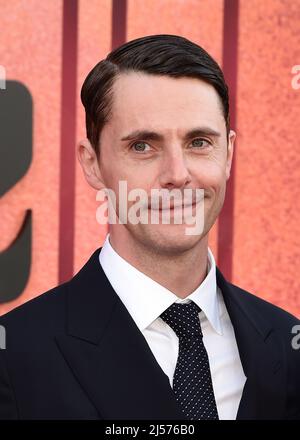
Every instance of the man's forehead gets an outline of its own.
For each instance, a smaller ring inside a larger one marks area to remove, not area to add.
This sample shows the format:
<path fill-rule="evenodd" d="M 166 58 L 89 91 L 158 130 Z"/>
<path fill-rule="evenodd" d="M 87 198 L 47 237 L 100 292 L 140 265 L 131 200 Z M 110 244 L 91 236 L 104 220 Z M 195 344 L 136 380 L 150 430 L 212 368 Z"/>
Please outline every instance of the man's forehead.
<path fill-rule="evenodd" d="M 130 72 L 119 76 L 113 87 L 112 94 L 112 110 L 113 116 L 123 119 L 129 117 L 137 120 L 150 117 L 154 119 L 156 114 L 158 122 L 162 115 L 171 120 L 175 117 L 181 117 L 194 118 L 195 114 L 210 113 L 214 116 L 222 116 L 222 105 L 220 97 L 212 86 L 199 79 L 193 78 L 174 78 L 167 76 L 146 74 L 139 72 Z"/>
<path fill-rule="evenodd" d="M 145 130 L 159 133 L 165 136 L 178 134 L 183 137 L 186 132 L 201 126 L 210 128 L 212 131 L 221 132 L 224 121 L 221 100 L 212 86 L 194 78 L 178 78 L 184 80 L 181 84 L 172 78 L 165 76 L 159 76 L 133 72 L 128 74 L 122 74 L 113 90 L 112 109 L 111 116 L 108 126 L 119 137 L 128 135 L 132 132 Z M 209 94 L 199 92 L 195 94 L 195 81 L 209 90 Z M 187 84 L 185 80 L 192 81 Z"/>
<path fill-rule="evenodd" d="M 177 95 L 169 95 L 169 99 L 178 97 L 181 93 L 190 99 L 194 98 L 198 95 L 204 97 L 219 96 L 212 85 L 198 78 L 188 77 L 172 77 L 168 75 L 164 75 L 150 74 L 142 72 L 131 72 L 122 73 L 116 77 L 113 87 L 113 92 L 116 97 L 122 97 L 126 94 L 128 97 L 138 99 L 147 94 L 149 98 L 154 94 L 161 94 L 166 95 L 172 90 L 176 90 Z"/>

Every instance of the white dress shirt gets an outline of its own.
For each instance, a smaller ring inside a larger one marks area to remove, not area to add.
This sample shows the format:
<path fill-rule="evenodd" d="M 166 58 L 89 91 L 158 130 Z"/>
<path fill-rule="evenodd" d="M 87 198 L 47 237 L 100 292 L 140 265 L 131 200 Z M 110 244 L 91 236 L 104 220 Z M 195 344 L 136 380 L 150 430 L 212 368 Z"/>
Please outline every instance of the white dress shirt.
<path fill-rule="evenodd" d="M 222 293 L 216 282 L 216 266 L 213 254 L 208 247 L 208 268 L 207 275 L 198 288 L 184 299 L 179 298 L 169 290 L 141 272 L 120 256 L 111 245 L 108 232 L 99 256 L 100 263 L 111 285 L 120 298 L 146 340 L 158 363 L 169 378 L 171 388 L 173 384 L 173 378 L 178 357 L 179 345 L 178 337 L 172 329 L 160 316 L 173 302 L 182 303 L 192 300 L 202 309 L 199 315 L 204 344 L 208 355 L 215 399 L 220 420 L 225 419 L 236 419 L 237 412 L 246 378 L 244 374 L 237 346 L 233 328 L 224 302 Z"/>

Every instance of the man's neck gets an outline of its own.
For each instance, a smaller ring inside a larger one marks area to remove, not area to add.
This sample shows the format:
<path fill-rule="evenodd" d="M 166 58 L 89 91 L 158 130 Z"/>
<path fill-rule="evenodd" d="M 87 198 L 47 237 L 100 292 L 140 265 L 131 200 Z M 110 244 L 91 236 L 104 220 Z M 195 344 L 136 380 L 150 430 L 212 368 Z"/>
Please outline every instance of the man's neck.
<path fill-rule="evenodd" d="M 110 234 L 110 243 L 113 248 L 120 256 L 137 269 L 181 298 L 185 298 L 189 295 L 200 285 L 207 275 L 208 261 L 208 234 L 201 239 L 196 245 L 187 251 L 176 254 L 166 255 L 151 251 L 136 240 L 128 233 L 125 237 L 111 231 Z"/>

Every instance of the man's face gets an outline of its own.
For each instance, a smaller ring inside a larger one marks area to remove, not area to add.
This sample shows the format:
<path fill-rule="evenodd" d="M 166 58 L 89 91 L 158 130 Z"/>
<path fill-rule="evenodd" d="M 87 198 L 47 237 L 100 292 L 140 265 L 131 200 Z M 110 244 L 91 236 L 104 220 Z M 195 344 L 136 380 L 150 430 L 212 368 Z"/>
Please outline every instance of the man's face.
<path fill-rule="evenodd" d="M 135 225 L 128 223 L 117 227 L 126 228 L 128 234 L 143 245 L 159 252 L 169 254 L 185 251 L 196 245 L 208 232 L 214 223 L 222 207 L 225 195 L 226 181 L 229 177 L 235 133 L 231 132 L 228 140 L 220 98 L 212 86 L 198 79 L 190 78 L 174 78 L 132 72 L 120 75 L 113 87 L 113 104 L 111 121 L 105 125 L 100 136 L 100 147 L 99 170 L 103 187 L 111 188 L 119 198 L 119 181 L 126 181 L 128 191 L 138 188 L 146 191 L 150 201 L 151 189 L 179 189 L 183 194 L 186 189 L 203 189 L 205 197 L 200 203 L 204 203 L 204 229 L 200 235 L 186 235 L 186 224 L 173 224 L 172 219 L 172 209 L 170 216 L 171 220 L 170 224 L 151 224 L 150 215 L 148 224 L 139 223 Z M 142 134 L 131 134 L 139 132 L 155 132 L 157 136 Z M 111 225 L 111 234 L 116 226 Z M 119 207 L 117 202 L 117 215 Z"/>

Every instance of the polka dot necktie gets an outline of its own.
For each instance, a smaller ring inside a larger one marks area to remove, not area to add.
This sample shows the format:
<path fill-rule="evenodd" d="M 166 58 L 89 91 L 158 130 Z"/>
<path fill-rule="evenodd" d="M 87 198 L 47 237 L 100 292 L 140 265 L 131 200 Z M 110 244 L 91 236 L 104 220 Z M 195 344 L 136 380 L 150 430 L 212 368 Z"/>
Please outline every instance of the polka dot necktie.
<path fill-rule="evenodd" d="M 173 380 L 173 389 L 176 399 L 179 403 L 185 416 L 190 420 L 218 419 L 218 414 L 213 389 L 208 357 L 203 341 L 203 337 L 198 314 L 202 310 L 192 301 L 188 303 L 174 303 L 164 312 L 160 316 L 175 332 L 179 339 L 179 352 Z"/>

